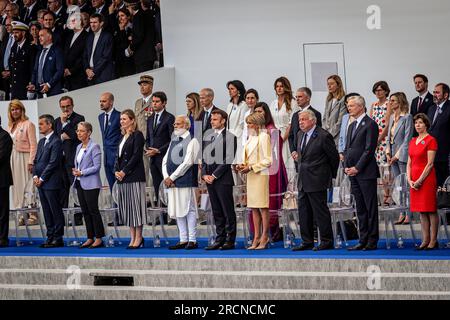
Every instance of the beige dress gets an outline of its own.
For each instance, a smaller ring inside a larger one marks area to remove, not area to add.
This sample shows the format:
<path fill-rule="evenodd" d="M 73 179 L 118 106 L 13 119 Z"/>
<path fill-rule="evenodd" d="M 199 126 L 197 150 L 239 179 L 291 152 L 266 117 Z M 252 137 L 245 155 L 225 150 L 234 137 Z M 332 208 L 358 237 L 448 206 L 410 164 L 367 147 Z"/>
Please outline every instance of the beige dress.
<path fill-rule="evenodd" d="M 269 208 L 269 171 L 268 169 L 271 165 L 272 161 L 272 157 L 270 136 L 264 132 L 260 132 L 259 136 L 250 135 L 244 148 L 243 161 L 244 159 L 244 165 L 248 165 L 252 167 L 252 169 L 247 175 L 247 207 L 252 208 Z"/>

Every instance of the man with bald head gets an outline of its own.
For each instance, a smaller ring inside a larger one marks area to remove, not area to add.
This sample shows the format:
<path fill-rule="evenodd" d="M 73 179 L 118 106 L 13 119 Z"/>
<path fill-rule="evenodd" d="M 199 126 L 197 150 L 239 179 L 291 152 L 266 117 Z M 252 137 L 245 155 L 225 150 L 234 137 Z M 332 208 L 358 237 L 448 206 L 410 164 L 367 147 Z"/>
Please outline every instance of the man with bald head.
<path fill-rule="evenodd" d="M 114 168 L 115 157 L 122 136 L 120 126 L 120 112 L 114 109 L 114 97 L 112 93 L 106 92 L 101 95 L 100 100 L 100 108 L 102 112 L 98 117 L 103 142 L 104 166 L 107 179 L 111 190 L 115 181 Z"/>

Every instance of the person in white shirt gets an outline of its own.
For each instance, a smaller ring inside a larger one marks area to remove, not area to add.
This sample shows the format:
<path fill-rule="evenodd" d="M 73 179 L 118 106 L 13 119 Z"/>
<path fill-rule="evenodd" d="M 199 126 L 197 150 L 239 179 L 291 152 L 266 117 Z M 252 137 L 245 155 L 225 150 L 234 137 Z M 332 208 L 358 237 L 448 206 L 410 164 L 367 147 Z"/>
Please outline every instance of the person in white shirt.
<path fill-rule="evenodd" d="M 181 115 L 175 118 L 174 127 L 174 135 L 170 143 L 168 151 L 163 159 L 162 166 L 164 180 L 164 184 L 167 189 L 168 203 L 168 213 L 171 218 L 176 218 L 180 237 L 180 241 L 175 245 L 168 248 L 172 250 L 183 249 L 189 250 L 198 248 L 198 244 L 196 239 L 197 221 L 197 204 L 194 190 L 198 185 L 198 156 L 200 148 L 198 140 L 191 137 L 189 130 L 190 126 L 189 116 Z"/>

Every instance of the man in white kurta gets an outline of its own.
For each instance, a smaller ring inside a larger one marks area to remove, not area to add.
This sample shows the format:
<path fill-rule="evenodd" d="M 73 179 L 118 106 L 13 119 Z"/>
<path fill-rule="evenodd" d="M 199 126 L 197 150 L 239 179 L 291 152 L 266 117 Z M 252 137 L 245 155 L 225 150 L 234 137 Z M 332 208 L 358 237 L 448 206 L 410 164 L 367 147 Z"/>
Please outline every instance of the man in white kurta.
<path fill-rule="evenodd" d="M 198 176 L 197 171 L 198 155 L 200 147 L 197 139 L 191 137 L 189 132 L 190 122 L 188 116 L 177 116 L 174 125 L 174 135 L 169 147 L 168 151 L 163 159 L 162 166 L 164 183 L 167 188 L 168 204 L 168 213 L 171 218 L 176 218 L 180 237 L 180 241 L 175 245 L 168 248 L 171 249 L 193 249 L 198 248 L 196 237 L 197 219 L 198 215 L 196 199 L 194 190 L 197 186 L 197 182 Z"/>

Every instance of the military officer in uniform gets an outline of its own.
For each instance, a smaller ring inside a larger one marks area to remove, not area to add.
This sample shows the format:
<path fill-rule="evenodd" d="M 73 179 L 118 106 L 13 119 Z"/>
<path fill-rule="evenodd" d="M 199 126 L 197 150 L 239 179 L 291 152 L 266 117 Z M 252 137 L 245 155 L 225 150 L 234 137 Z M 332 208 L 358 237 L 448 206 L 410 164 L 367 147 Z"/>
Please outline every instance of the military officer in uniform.
<path fill-rule="evenodd" d="M 36 47 L 30 43 L 26 36 L 29 28 L 26 24 L 18 21 L 13 21 L 12 24 L 14 40 L 15 40 L 14 45 L 12 46 L 9 60 L 10 80 L 10 98 L 14 99 L 27 100 L 27 86 L 30 82 L 36 54 Z"/>

